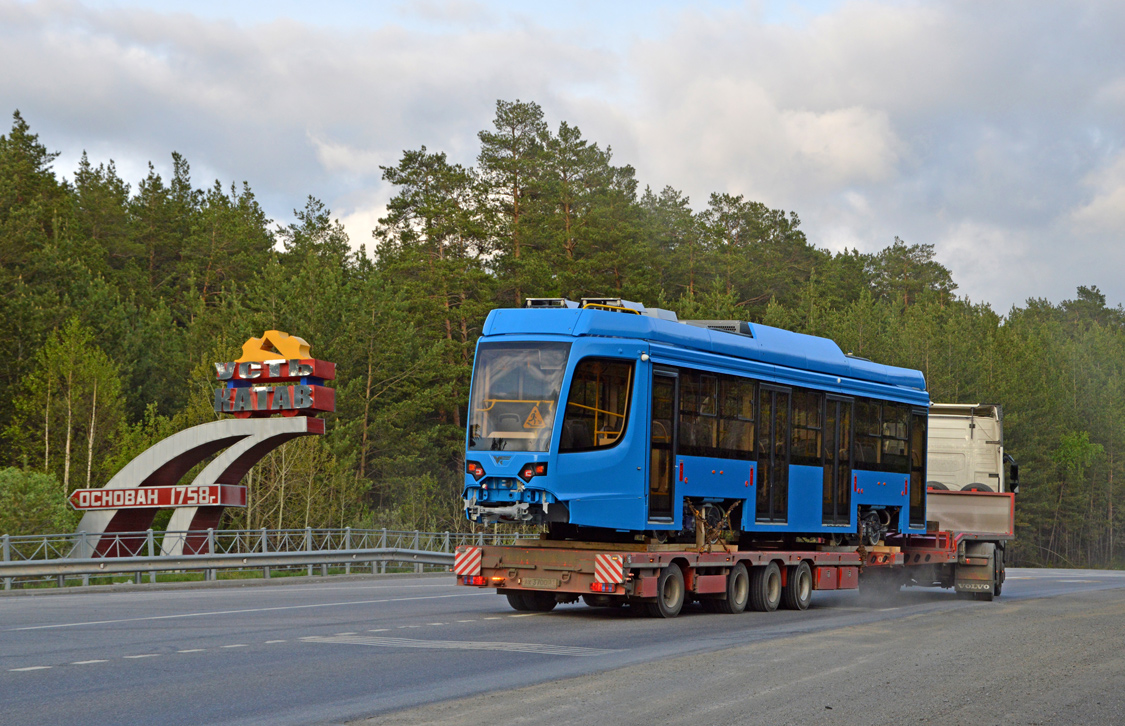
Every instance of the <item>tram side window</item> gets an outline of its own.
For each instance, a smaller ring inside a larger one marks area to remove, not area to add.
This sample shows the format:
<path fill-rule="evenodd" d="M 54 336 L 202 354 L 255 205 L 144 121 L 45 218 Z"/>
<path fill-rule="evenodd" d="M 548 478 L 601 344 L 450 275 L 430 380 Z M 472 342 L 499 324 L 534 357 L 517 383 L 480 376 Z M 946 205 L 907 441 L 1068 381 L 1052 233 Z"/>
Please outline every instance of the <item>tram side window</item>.
<path fill-rule="evenodd" d="M 821 466 L 822 418 L 822 407 L 823 395 L 813 391 L 797 389 L 793 391 L 792 404 L 791 445 L 790 462 L 798 465 Z"/>
<path fill-rule="evenodd" d="M 613 446 L 620 440 L 625 431 L 628 418 L 634 366 L 631 362 L 609 359 L 588 358 L 583 360 L 576 366 L 567 400 L 560 444 L 560 452 L 583 451 Z"/>
<path fill-rule="evenodd" d="M 698 456 L 714 456 L 718 427 L 718 380 L 716 376 L 685 370 L 680 373 L 681 392 L 680 397 L 679 450 L 684 454 Z"/>
<path fill-rule="evenodd" d="M 910 409 L 907 405 L 866 400 L 856 402 L 855 468 L 896 473 L 910 473 L 908 429 Z"/>
<path fill-rule="evenodd" d="M 910 409 L 907 405 L 885 403 L 882 407 L 882 454 L 881 461 L 883 470 L 891 472 L 907 474 L 910 470 L 908 447 L 908 428 Z"/>
<path fill-rule="evenodd" d="M 680 369 L 680 406 L 678 451 L 683 455 L 750 460 L 754 455 L 754 399 L 756 387 L 752 380 L 731 376 L 710 374 L 697 371 Z"/>
<path fill-rule="evenodd" d="M 719 443 L 716 455 L 722 458 L 750 460 L 754 457 L 754 402 L 756 387 L 754 381 L 731 376 L 723 376 L 720 380 L 720 395 Z"/>
<path fill-rule="evenodd" d="M 880 469 L 881 439 L 882 424 L 881 419 L 881 404 L 875 401 L 859 400 L 856 402 L 855 419 L 855 468 L 859 469 L 876 470 Z"/>

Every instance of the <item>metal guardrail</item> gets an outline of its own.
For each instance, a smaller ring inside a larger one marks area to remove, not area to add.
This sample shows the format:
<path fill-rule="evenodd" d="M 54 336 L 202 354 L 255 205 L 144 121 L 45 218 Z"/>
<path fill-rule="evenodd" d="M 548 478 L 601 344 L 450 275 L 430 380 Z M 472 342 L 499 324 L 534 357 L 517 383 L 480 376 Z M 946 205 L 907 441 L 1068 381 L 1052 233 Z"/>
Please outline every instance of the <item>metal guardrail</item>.
<path fill-rule="evenodd" d="M 264 577 L 270 577 L 270 568 L 306 567 L 309 575 L 317 565 L 325 575 L 329 565 L 343 565 L 347 574 L 356 566 L 367 566 L 385 572 L 388 562 L 410 565 L 419 573 L 424 565 L 452 566 L 455 547 L 465 544 L 508 544 L 538 537 L 533 534 L 504 534 L 398 531 L 383 529 L 297 529 L 224 530 L 120 532 L 98 536 L 81 533 L 26 536 L 0 535 L 0 574 L 6 590 L 28 578 L 54 578 L 61 588 L 67 576 L 81 576 L 85 586 L 91 576 L 132 573 L 137 584 L 145 572 L 154 583 L 157 572 L 203 570 L 207 580 L 213 580 L 218 569 L 262 569 Z"/>

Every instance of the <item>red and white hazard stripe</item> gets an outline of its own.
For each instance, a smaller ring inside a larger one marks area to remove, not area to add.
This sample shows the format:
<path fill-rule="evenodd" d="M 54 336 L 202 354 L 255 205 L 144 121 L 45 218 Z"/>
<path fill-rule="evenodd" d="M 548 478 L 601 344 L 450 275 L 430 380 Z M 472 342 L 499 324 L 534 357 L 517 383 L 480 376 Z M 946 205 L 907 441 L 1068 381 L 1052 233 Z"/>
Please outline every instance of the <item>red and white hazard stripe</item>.
<path fill-rule="evenodd" d="M 482 548 L 471 546 L 463 546 L 457 548 L 455 553 L 454 572 L 457 576 L 465 576 L 478 575 L 481 569 L 482 555 Z"/>
<path fill-rule="evenodd" d="M 617 554 L 595 554 L 595 581 L 601 583 L 623 583 L 625 580 L 622 556 Z"/>

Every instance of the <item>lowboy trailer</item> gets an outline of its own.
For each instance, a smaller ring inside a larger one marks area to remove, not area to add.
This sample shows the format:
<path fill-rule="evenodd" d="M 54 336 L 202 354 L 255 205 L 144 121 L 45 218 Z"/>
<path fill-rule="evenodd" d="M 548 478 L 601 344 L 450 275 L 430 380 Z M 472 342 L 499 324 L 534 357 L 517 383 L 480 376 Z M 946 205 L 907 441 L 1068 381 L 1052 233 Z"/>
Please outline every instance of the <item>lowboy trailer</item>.
<path fill-rule="evenodd" d="M 741 549 L 721 543 L 693 546 L 653 543 L 619 544 L 544 540 L 516 546 L 471 545 L 456 549 L 454 571 L 459 585 L 497 590 L 515 610 L 547 612 L 559 604 L 583 601 L 592 607 L 638 606 L 654 617 L 675 618 L 686 604 L 695 600 L 708 612 L 737 613 L 746 610 L 807 609 L 816 590 L 896 589 L 905 585 L 953 588 L 959 594 L 989 601 L 1000 594 L 1005 577 L 1004 546 L 1013 536 L 1014 497 L 1011 493 L 942 492 L 931 495 L 945 498 L 941 506 L 956 511 L 974 526 L 972 531 L 936 531 L 892 537 L 877 546 L 839 547 L 819 545 L 772 549 Z"/>

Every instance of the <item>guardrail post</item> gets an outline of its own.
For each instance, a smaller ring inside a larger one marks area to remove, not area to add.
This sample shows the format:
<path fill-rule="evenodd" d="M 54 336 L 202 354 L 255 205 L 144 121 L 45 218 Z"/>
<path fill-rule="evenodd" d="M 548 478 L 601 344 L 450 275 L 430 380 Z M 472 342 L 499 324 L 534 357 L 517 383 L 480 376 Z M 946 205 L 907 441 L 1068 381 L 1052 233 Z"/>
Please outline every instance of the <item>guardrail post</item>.
<path fill-rule="evenodd" d="M 150 528 L 146 532 L 147 546 L 147 553 L 150 558 L 154 556 L 154 531 Z M 156 571 L 154 570 L 149 573 L 149 580 L 150 584 L 156 584 Z"/>
<path fill-rule="evenodd" d="M 262 532 L 261 551 L 264 553 L 268 552 L 268 530 L 264 526 L 261 531 Z M 263 566 L 263 579 L 270 579 L 271 575 L 269 566 Z"/>
<path fill-rule="evenodd" d="M 351 550 L 352 546 L 351 539 L 351 526 L 345 528 L 345 550 Z M 351 575 L 351 563 L 349 561 L 345 563 L 345 575 Z"/>
<path fill-rule="evenodd" d="M 10 537 L 7 533 L 2 536 L 2 559 L 5 563 L 10 561 Z M 4 590 L 11 590 L 11 582 L 12 578 L 8 577 L 4 577 Z"/>
<path fill-rule="evenodd" d="M 207 533 L 207 543 L 208 555 L 214 555 L 214 546 L 215 542 L 214 535 L 214 528 L 208 528 Z M 216 580 L 216 570 L 212 569 L 205 570 L 205 580 L 210 581 Z"/>
<path fill-rule="evenodd" d="M 413 544 L 412 548 L 416 551 L 420 548 L 419 539 L 420 535 L 419 530 L 415 530 Z M 422 573 L 423 569 L 422 563 L 415 563 L 414 570 L 416 574 Z"/>
<path fill-rule="evenodd" d="M 92 554 L 89 549 L 89 545 L 86 531 L 79 532 L 80 537 L 79 552 L 79 558 L 90 558 Z M 81 579 L 81 583 L 83 587 L 89 586 L 89 574 L 82 574 Z"/>
<path fill-rule="evenodd" d="M 387 544 L 387 528 L 383 527 L 382 530 L 379 544 L 379 548 L 385 548 Z M 386 574 L 387 561 L 385 558 L 379 561 L 380 574 Z"/>
<path fill-rule="evenodd" d="M 483 547 L 484 543 L 484 534 L 483 529 L 482 531 L 478 533 L 478 545 Z"/>
<path fill-rule="evenodd" d="M 305 527 L 305 551 L 309 553 L 312 549 L 312 536 L 310 527 Z M 310 563 L 307 567 L 307 576 L 312 576 L 313 572 L 313 567 Z"/>

